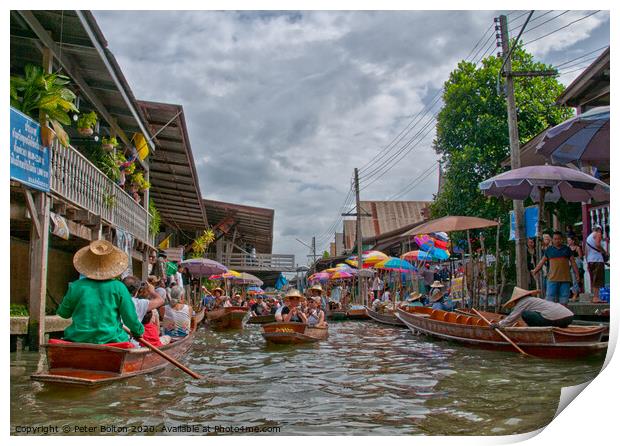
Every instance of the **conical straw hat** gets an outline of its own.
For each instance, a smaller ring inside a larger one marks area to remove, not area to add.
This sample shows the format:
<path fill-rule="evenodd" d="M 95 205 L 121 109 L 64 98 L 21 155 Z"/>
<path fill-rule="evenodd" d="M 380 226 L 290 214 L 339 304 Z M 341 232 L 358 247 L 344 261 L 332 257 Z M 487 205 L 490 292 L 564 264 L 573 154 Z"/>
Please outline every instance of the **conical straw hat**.
<path fill-rule="evenodd" d="M 81 249 L 74 255 L 73 262 L 74 266 L 78 272 L 91 279 L 98 280 L 107 280 L 118 276 L 128 268 L 128 255 L 107 240 L 97 240 L 92 242 L 87 246 Z"/>
<path fill-rule="evenodd" d="M 441 288 L 445 286 L 440 282 L 441 281 L 436 280 L 429 286 L 432 288 Z"/>
<path fill-rule="evenodd" d="M 321 292 L 323 291 L 322 286 L 320 284 L 317 284 L 313 285 L 310 289 L 310 291 L 315 290 Z"/>
<path fill-rule="evenodd" d="M 410 302 L 412 302 L 420 299 L 422 296 L 420 293 L 416 292 L 412 292 L 409 297 L 408 300 Z"/>
<path fill-rule="evenodd" d="M 505 307 L 512 303 L 513 303 L 522 298 L 525 297 L 537 294 L 541 291 L 539 290 L 533 290 L 529 291 L 518 287 L 514 287 L 512 295 L 509 301 L 502 305 L 502 307 Z"/>

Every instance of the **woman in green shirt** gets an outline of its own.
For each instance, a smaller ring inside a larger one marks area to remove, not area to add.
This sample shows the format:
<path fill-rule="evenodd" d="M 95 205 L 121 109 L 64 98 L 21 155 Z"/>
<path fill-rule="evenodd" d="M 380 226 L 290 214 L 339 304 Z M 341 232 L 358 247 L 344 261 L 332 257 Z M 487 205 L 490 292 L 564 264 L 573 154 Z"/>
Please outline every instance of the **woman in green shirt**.
<path fill-rule="evenodd" d="M 115 278 L 127 269 L 128 259 L 126 254 L 106 240 L 98 240 L 79 250 L 75 255 L 73 261 L 76 270 L 86 277 L 69 284 L 69 288 L 56 314 L 64 318 L 72 318 L 72 324 L 65 329 L 64 337 L 67 341 L 98 344 L 125 342 L 129 341 L 129 336 L 123 329 L 123 321 L 136 339 L 144 333 L 144 328 L 138 318 L 131 296 L 123 283 Z"/>

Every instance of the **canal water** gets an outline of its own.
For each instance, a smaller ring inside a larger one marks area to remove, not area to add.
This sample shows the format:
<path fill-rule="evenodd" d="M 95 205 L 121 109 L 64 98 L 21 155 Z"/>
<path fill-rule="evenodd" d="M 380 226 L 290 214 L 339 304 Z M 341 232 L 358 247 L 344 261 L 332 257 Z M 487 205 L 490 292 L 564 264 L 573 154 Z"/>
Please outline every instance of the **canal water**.
<path fill-rule="evenodd" d="M 193 346 L 185 360 L 190 367 L 209 378 L 199 383 L 171 366 L 157 374 L 137 377 L 96 389 L 60 387 L 29 381 L 29 375 L 36 370 L 40 357 L 34 353 L 11 353 L 11 428 L 14 433 L 28 427 L 61 427 L 68 432 L 115 433 L 189 433 L 264 432 L 268 435 L 329 434 L 386 435 L 501 435 L 527 432 L 546 426 L 554 417 L 562 387 L 579 384 L 594 378 L 603 365 L 603 356 L 577 361 L 564 361 L 523 358 L 516 354 L 478 350 L 414 335 L 407 330 L 379 325 L 370 321 L 332 322 L 329 340 L 314 345 L 300 346 L 274 346 L 265 344 L 258 326 L 248 326 L 244 331 L 216 331 L 200 327 Z"/>

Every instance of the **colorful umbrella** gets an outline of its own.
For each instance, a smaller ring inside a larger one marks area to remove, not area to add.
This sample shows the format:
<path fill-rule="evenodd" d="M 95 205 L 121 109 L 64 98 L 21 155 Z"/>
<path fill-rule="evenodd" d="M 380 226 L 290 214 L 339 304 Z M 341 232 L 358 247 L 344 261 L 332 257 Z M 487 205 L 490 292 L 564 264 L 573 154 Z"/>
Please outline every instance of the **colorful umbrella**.
<path fill-rule="evenodd" d="M 210 280 L 219 280 L 237 278 L 241 277 L 241 273 L 238 272 L 233 270 L 228 270 L 227 272 L 220 274 L 216 274 L 209 277 Z"/>
<path fill-rule="evenodd" d="M 188 271 L 192 276 L 199 277 L 207 277 L 214 274 L 218 274 L 225 273 L 229 269 L 218 262 L 210 259 L 202 258 L 196 258 L 194 259 L 189 259 L 181 262 L 180 266 L 186 267 Z"/>
<path fill-rule="evenodd" d="M 428 251 L 434 247 L 434 239 L 427 234 L 422 234 L 420 235 L 416 235 L 414 238 L 415 243 L 418 245 L 420 249 L 424 251 Z"/>
<path fill-rule="evenodd" d="M 375 269 L 392 270 L 403 272 L 411 272 L 416 270 L 414 266 L 406 260 L 395 257 L 390 257 L 385 260 L 374 265 Z"/>
<path fill-rule="evenodd" d="M 237 285 L 252 285 L 261 286 L 263 285 L 263 281 L 255 276 L 251 274 L 243 272 L 244 273 L 236 273 L 240 275 L 233 277 L 229 278 L 230 283 Z"/>
<path fill-rule="evenodd" d="M 264 290 L 261 288 L 257 286 L 251 286 L 247 288 L 247 293 L 251 295 L 259 295 L 264 294 Z"/>
<path fill-rule="evenodd" d="M 547 130 L 542 140 L 536 147 L 536 152 L 550 158 L 553 163 L 564 165 L 577 162 L 608 170 L 610 161 L 610 106 L 605 107 L 598 107 L 565 121 L 558 125 Z"/>
<path fill-rule="evenodd" d="M 354 277 L 353 274 L 347 272 L 341 271 L 336 271 L 330 275 L 330 280 L 346 279 Z"/>
<path fill-rule="evenodd" d="M 362 253 L 362 267 L 364 268 L 372 266 L 382 261 L 387 259 L 388 257 L 387 255 L 379 251 L 367 251 Z M 346 263 L 353 266 L 358 267 L 358 256 L 352 256 L 346 260 Z"/>
<path fill-rule="evenodd" d="M 311 282 L 326 282 L 330 279 L 330 274 L 326 272 L 319 272 L 311 275 L 308 279 Z"/>
<path fill-rule="evenodd" d="M 440 260 L 432 255 L 430 252 L 419 250 L 410 251 L 402 255 L 401 258 L 408 261 L 426 261 L 435 262 Z"/>

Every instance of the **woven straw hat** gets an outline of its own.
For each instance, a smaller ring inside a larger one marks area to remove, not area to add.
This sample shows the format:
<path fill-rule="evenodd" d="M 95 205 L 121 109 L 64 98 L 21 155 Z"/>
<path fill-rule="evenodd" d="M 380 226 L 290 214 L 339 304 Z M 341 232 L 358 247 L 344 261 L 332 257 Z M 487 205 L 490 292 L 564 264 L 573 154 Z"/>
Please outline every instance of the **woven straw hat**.
<path fill-rule="evenodd" d="M 321 285 L 319 284 L 315 284 L 308 290 L 313 291 L 318 291 L 322 293 L 323 290 Z"/>
<path fill-rule="evenodd" d="M 431 296 L 431 300 L 432 302 L 436 302 L 442 299 L 444 295 L 437 287 L 436 289 L 432 291 Z"/>
<path fill-rule="evenodd" d="M 211 290 L 211 294 L 213 294 L 217 291 L 221 292 L 220 293 L 220 296 L 223 296 L 224 294 L 224 290 L 219 287 L 217 287 Z"/>
<path fill-rule="evenodd" d="M 293 288 L 292 288 L 288 290 L 285 295 L 285 298 L 292 298 L 290 299 L 297 298 L 303 298 L 303 296 L 297 289 Z"/>
<path fill-rule="evenodd" d="M 107 240 L 97 240 L 92 242 L 87 246 L 81 249 L 73 256 L 73 263 L 76 270 L 88 278 L 96 280 L 107 280 L 118 276 L 128 268 L 128 255 Z"/>
<path fill-rule="evenodd" d="M 429 286 L 432 288 L 443 288 L 444 286 L 440 281 L 436 280 Z"/>
<path fill-rule="evenodd" d="M 510 299 L 506 303 L 501 306 L 505 307 L 515 302 L 520 299 L 528 296 L 535 295 L 540 293 L 540 290 L 533 290 L 529 291 L 518 287 L 514 287 L 512 295 Z"/>
<path fill-rule="evenodd" d="M 411 302 L 418 300 L 423 296 L 421 294 L 417 292 L 414 292 L 410 294 L 408 301 Z"/>

